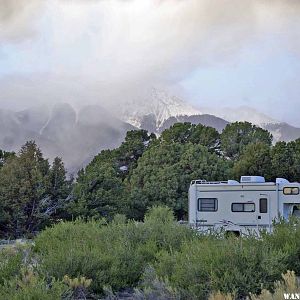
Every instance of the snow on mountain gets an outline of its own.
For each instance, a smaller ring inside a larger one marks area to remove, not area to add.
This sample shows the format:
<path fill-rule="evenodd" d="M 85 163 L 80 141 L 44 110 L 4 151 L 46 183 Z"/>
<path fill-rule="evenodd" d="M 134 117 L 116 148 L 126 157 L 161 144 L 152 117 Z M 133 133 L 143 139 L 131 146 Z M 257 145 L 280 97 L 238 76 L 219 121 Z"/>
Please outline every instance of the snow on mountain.
<path fill-rule="evenodd" d="M 205 107 L 199 109 L 194 107 L 178 97 L 169 94 L 165 91 L 153 88 L 143 97 L 129 101 L 119 107 L 120 118 L 124 121 L 131 124 L 136 127 L 141 128 L 151 128 L 158 133 L 161 127 L 162 128 L 167 120 L 173 117 L 185 116 L 190 117 L 190 116 L 211 115 L 215 116 L 229 122 L 243 121 L 247 121 L 264 128 L 269 125 L 280 124 L 281 122 L 274 119 L 265 114 L 260 112 L 253 108 L 246 106 L 217 108 L 219 107 Z M 278 131 L 274 133 L 276 139 L 280 139 Z"/>
<path fill-rule="evenodd" d="M 230 122 L 243 121 L 247 121 L 258 126 L 263 128 L 269 131 L 273 136 L 273 142 L 284 141 L 289 141 L 294 140 L 300 137 L 300 128 L 297 128 L 285 123 L 272 118 L 267 115 L 256 110 L 250 107 L 244 106 L 234 108 L 230 107 L 222 108 L 202 108 L 201 110 L 205 113 L 209 113 L 224 119 Z"/>
<path fill-rule="evenodd" d="M 165 91 L 154 88 L 143 97 L 127 102 L 119 107 L 119 117 L 124 121 L 138 128 L 142 128 L 152 132 L 160 133 L 163 130 L 169 127 L 176 122 L 185 122 L 200 123 L 204 125 L 213 127 L 220 131 L 225 127 L 228 122 L 246 121 L 268 130 L 273 136 L 273 141 L 276 142 L 281 140 L 290 141 L 300 136 L 300 129 L 281 122 L 265 114 L 260 112 L 253 108 L 246 106 L 218 108 L 219 107 L 207 107 L 198 109 L 194 107 L 178 97 L 170 95 Z"/>
<path fill-rule="evenodd" d="M 213 107 L 206 108 L 202 108 L 201 110 L 206 113 L 212 114 L 219 117 L 224 119 L 230 122 L 242 121 L 247 121 L 258 126 L 264 127 L 265 125 L 270 124 L 277 124 L 282 123 L 270 117 L 265 114 L 260 112 L 253 108 L 246 106 L 240 106 L 235 108 L 230 107 L 220 108 L 211 108 Z"/>
<path fill-rule="evenodd" d="M 122 120 L 126 122 L 131 124 L 136 127 L 141 128 L 143 122 L 146 116 L 150 116 L 155 124 L 156 129 L 160 128 L 165 121 L 171 117 L 177 117 L 175 116 L 185 115 L 189 116 L 194 115 L 200 115 L 203 113 L 201 111 L 193 107 L 178 97 L 169 95 L 167 92 L 153 88 L 143 99 L 135 99 L 129 102 L 126 102 L 121 108 L 121 116 Z"/>

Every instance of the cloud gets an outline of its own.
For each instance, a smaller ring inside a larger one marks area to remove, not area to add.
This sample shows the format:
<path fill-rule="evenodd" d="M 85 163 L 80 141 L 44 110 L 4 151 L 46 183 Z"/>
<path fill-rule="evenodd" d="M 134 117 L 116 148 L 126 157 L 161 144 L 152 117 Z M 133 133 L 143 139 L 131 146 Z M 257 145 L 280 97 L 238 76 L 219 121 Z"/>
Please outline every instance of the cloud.
<path fill-rule="evenodd" d="M 280 36 L 289 50 L 298 53 L 299 29 L 298 21 L 300 5 L 298 0 L 140 0 L 0 0 L 0 44 L 31 39 L 31 43 L 16 45 L 16 51 L 21 52 L 23 62 L 14 69 L 23 69 L 25 64 L 29 72 L 18 77 L 18 71 L 0 82 L 0 102 L 8 98 L 20 103 L 24 98 L 26 103 L 33 99 L 37 102 L 68 101 L 79 103 L 87 102 L 100 102 L 111 103 L 139 96 L 144 89 L 153 86 L 173 86 L 199 67 L 211 64 L 221 64 L 238 60 L 239 52 L 253 42 L 271 35 Z"/>
<path fill-rule="evenodd" d="M 33 24 L 38 15 L 44 1 L 38 0 L 0 0 L 0 46 L 2 41 L 17 41 L 22 40 L 30 36 L 34 33 L 34 28 Z"/>

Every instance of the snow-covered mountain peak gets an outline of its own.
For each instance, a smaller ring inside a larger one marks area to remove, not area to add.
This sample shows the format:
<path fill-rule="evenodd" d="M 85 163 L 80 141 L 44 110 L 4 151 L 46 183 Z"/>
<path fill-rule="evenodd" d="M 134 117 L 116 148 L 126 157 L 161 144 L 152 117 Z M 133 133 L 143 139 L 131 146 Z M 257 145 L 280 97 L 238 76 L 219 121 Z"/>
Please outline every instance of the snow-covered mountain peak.
<path fill-rule="evenodd" d="M 145 95 L 143 99 L 136 99 L 126 103 L 123 108 L 122 117 L 123 120 L 137 127 L 140 127 L 144 117 L 151 115 L 156 123 L 156 128 L 158 128 L 162 125 L 164 121 L 171 117 L 177 117 L 175 116 L 185 115 L 189 116 L 194 115 L 199 115 L 203 113 L 187 103 L 178 97 L 169 95 L 166 91 L 161 90 L 154 88 L 152 88 L 149 93 Z"/>

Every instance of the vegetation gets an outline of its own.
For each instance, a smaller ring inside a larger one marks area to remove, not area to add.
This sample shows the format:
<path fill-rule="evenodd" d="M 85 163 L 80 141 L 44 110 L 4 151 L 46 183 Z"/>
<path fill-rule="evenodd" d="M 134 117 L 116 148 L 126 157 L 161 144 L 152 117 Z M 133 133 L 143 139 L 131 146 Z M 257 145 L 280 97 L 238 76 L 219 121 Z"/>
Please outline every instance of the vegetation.
<path fill-rule="evenodd" d="M 256 295 L 252 294 L 247 298 L 250 300 L 272 300 L 293 299 L 297 299 L 296 293 L 297 295 L 300 291 L 300 286 L 294 271 L 286 271 L 288 272 L 282 275 L 282 280 L 274 283 L 274 292 L 270 292 L 269 290 L 263 289 L 260 295 Z M 224 294 L 220 292 L 215 292 L 210 295 L 209 300 L 233 300 L 236 298 L 234 294 Z M 283 296 L 286 295 L 286 298 Z"/>
<path fill-rule="evenodd" d="M 6 239 L 25 237 L 35 239 L 32 246 L 8 246 L 0 251 L 0 299 L 94 299 L 98 297 L 117 298 L 122 292 L 129 293 L 132 299 L 246 299 L 277 299 L 280 292 L 285 288 L 292 291 L 291 285 L 299 289 L 293 278 L 300 275 L 300 225 L 297 220 L 277 224 L 273 234 L 262 233 L 261 239 L 250 237 L 225 237 L 221 234 L 201 235 L 175 221 L 187 217 L 187 193 L 190 181 L 196 178 L 210 180 L 238 179 L 242 175 L 264 175 L 269 181 L 282 176 L 292 181 L 300 181 L 300 139 L 288 143 L 280 141 L 272 146 L 272 137 L 268 132 L 249 123 L 238 123 L 228 124 L 221 134 L 212 128 L 188 123 L 176 124 L 166 130 L 158 137 L 143 130 L 129 131 L 121 147 L 111 150 L 105 150 L 98 154 L 87 167 L 79 172 L 75 182 L 68 176 L 62 160 L 56 157 L 51 165 L 33 140 L 25 144 L 18 153 L 0 151 L 0 237 Z"/>
<path fill-rule="evenodd" d="M 154 205 L 166 205 L 173 209 L 177 219 L 185 219 L 187 214 L 187 193 L 190 181 L 197 178 L 209 180 L 223 180 L 231 177 L 238 180 L 241 175 L 263 175 L 268 180 L 273 180 L 277 177 L 285 177 L 292 181 L 300 181 L 300 139 L 289 143 L 281 142 L 272 145 L 272 137 L 269 132 L 247 122 L 237 122 L 228 125 L 221 134 L 212 128 L 201 125 L 194 125 L 190 123 L 178 123 L 165 130 L 158 139 L 143 130 L 129 132 L 123 144 L 118 149 L 102 151 L 84 170 L 80 172 L 74 188 L 73 200 L 68 210 L 73 217 L 88 217 L 112 219 L 114 215 L 120 213 L 137 220 L 142 220 L 148 208 Z"/>
<path fill-rule="evenodd" d="M 55 158 L 51 166 L 34 142 L 27 142 L 17 154 L 0 150 L 0 235 L 4 238 L 31 237 L 46 226 L 61 220 L 73 220 L 79 217 L 86 219 L 90 218 L 99 219 L 106 218 L 109 222 L 118 214 L 124 214 L 128 219 L 143 220 L 147 209 L 155 205 L 166 205 L 172 209 L 177 219 L 187 219 L 187 193 L 190 181 L 194 179 L 219 180 L 230 178 L 238 180 L 241 175 L 263 175 L 269 180 L 273 180 L 277 177 L 284 177 L 292 181 L 300 181 L 300 139 L 288 143 L 279 142 L 272 146 L 272 136 L 265 130 L 246 122 L 238 122 L 227 125 L 221 134 L 209 127 L 187 123 L 178 123 L 163 132 L 159 138 L 143 130 L 129 131 L 124 141 L 119 148 L 101 151 L 85 169 L 79 171 L 75 184 L 68 177 L 61 158 Z"/>
<path fill-rule="evenodd" d="M 234 160 L 238 159 L 240 155 L 246 147 L 250 144 L 263 143 L 271 147 L 272 141 L 272 135 L 268 131 L 258 127 L 248 122 L 236 122 L 226 126 L 221 135 L 221 148 L 225 156 Z"/>
<path fill-rule="evenodd" d="M 61 159 L 57 158 L 54 161 L 52 167 L 50 167 L 48 161 L 44 159 L 40 150 L 34 142 L 27 142 L 21 149 L 18 155 L 10 155 L 9 159 L 5 159 L 2 167 L 0 171 L 0 232 L 3 237 L 12 237 L 29 236 L 51 223 L 54 217 L 59 218 L 59 210 L 71 190 L 71 182 L 66 180 L 66 172 Z"/>
<path fill-rule="evenodd" d="M 109 285 L 115 290 L 127 287 L 135 286 L 138 282 L 143 272 L 145 266 L 153 260 L 158 252 L 162 250 L 169 251 L 179 249 L 181 244 L 186 240 L 190 240 L 194 234 L 186 228 L 179 225 L 174 222 L 172 212 L 167 208 L 155 208 L 152 213 L 146 215 L 144 224 L 138 223 L 131 221 L 127 221 L 121 216 L 117 216 L 110 224 L 100 223 L 94 221 L 90 221 L 86 223 L 81 220 L 73 222 L 63 223 L 42 232 L 35 240 L 36 245 L 35 249 L 41 259 L 40 264 L 40 268 L 45 273 L 56 278 L 62 279 L 66 275 L 73 277 L 83 276 L 92 279 L 91 287 L 94 292 L 101 293 L 104 286 Z"/>
<path fill-rule="evenodd" d="M 294 277 L 300 274 L 296 263 L 292 269 L 292 262 L 299 261 L 300 243 L 294 241 L 300 233 L 300 223 L 296 221 L 278 223 L 273 234 L 263 233 L 261 239 L 252 237 L 226 238 L 221 234 L 202 235 L 185 226 L 177 224 L 171 210 L 166 207 L 155 207 L 146 213 L 144 223 L 127 220 L 120 214 L 111 222 L 90 220 L 91 221 L 78 220 L 71 222 L 62 222 L 44 230 L 36 237 L 32 246 L 7 248 L 0 252 L 0 299 L 97 299 L 109 295 L 108 299 L 117 299 L 118 295 L 126 290 L 133 299 L 244 299 L 248 296 L 252 299 L 277 299 L 279 292 L 287 288 L 286 292 L 295 292 L 299 289 Z M 277 283 L 285 272 L 284 283 Z"/>

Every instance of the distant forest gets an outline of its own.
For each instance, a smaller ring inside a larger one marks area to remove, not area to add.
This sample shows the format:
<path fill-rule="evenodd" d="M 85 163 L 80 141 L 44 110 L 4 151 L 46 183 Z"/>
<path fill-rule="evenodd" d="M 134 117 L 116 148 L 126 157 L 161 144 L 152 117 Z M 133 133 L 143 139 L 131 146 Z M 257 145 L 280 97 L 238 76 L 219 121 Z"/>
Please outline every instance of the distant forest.
<path fill-rule="evenodd" d="M 16 153 L 0 151 L 0 232 L 1 238 L 31 237 L 47 226 L 63 220 L 73 220 L 79 217 L 83 219 L 105 219 L 109 221 L 119 214 L 125 215 L 128 219 L 143 220 L 148 208 L 157 205 L 165 205 L 172 209 L 178 221 L 187 217 L 187 205 L 189 182 L 194 179 L 217 180 L 238 179 L 242 175 L 262 175 L 268 180 L 273 180 L 277 177 L 283 177 L 291 181 L 300 181 L 300 139 L 288 143 L 282 142 L 272 143 L 272 136 L 268 131 L 244 121 L 228 124 L 221 134 L 213 128 L 189 123 L 177 123 L 164 131 L 158 137 L 143 130 L 128 131 L 124 141 L 119 148 L 111 150 L 103 150 L 83 169 L 79 171 L 76 179 L 70 178 L 61 159 L 57 158 L 50 164 L 34 141 L 29 141 Z"/>

